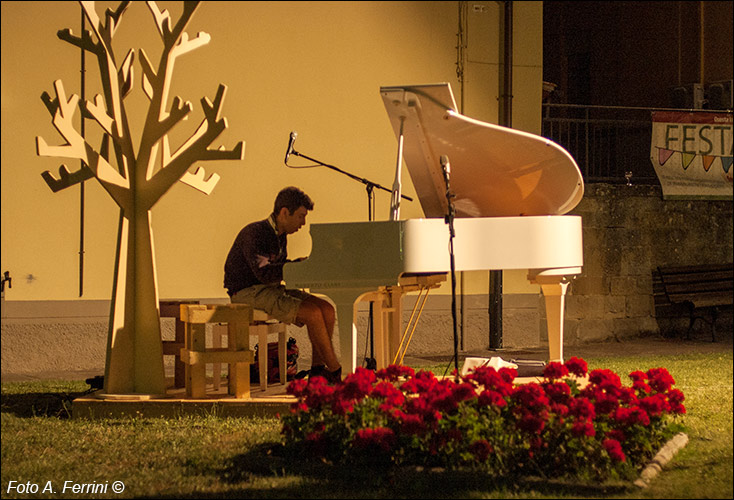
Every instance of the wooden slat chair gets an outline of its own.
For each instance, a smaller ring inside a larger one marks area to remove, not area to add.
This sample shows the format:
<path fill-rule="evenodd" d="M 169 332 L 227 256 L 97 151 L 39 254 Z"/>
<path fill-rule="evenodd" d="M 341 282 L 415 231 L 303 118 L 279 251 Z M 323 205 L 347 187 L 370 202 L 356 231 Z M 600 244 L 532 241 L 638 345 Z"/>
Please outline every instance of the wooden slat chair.
<path fill-rule="evenodd" d="M 279 321 L 262 310 L 253 309 L 253 319 L 249 326 L 249 335 L 258 337 L 258 362 L 259 384 L 262 391 L 267 390 L 268 374 L 268 334 L 278 334 L 278 349 L 279 383 L 286 384 L 287 380 L 287 325 Z M 213 345 L 216 347 L 221 345 L 223 336 L 229 333 L 224 325 L 214 325 L 213 334 Z M 214 364 L 213 380 L 215 389 L 219 388 L 221 373 L 221 365 Z"/>
<path fill-rule="evenodd" d="M 199 304 L 198 300 L 161 300 L 159 303 L 159 314 L 161 318 L 175 318 L 175 340 L 162 340 L 163 356 L 174 356 L 174 388 L 181 388 L 185 387 L 185 364 L 181 361 L 180 354 L 181 349 L 185 347 L 185 326 L 181 319 L 181 315 L 180 308 L 181 304 Z"/>
<path fill-rule="evenodd" d="M 182 304 L 180 308 L 181 320 L 185 325 L 185 347 L 181 349 L 181 359 L 186 365 L 186 395 L 192 398 L 202 398 L 206 396 L 206 364 L 228 363 L 228 393 L 239 399 L 246 399 L 250 397 L 250 365 L 254 361 L 253 351 L 249 349 L 249 331 L 253 318 L 253 310 L 248 304 Z M 217 324 L 225 322 L 227 326 L 228 348 L 206 348 L 206 324 Z"/>

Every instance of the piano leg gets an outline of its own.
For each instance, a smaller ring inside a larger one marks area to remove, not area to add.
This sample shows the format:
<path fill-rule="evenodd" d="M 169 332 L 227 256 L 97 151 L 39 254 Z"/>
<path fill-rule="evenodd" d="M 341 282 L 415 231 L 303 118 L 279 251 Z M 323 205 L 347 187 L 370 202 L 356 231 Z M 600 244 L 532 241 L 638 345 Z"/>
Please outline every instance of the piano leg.
<path fill-rule="evenodd" d="M 541 271 L 537 272 L 531 270 L 528 275 L 529 281 L 540 285 L 543 293 L 546 307 L 547 327 L 549 347 L 549 361 L 554 361 L 563 362 L 563 341 L 565 306 L 565 296 L 570 282 L 568 276 L 559 273 L 564 270 Z M 567 273 L 569 274 L 578 274 L 580 271 Z"/>
<path fill-rule="evenodd" d="M 403 309 L 402 305 L 403 297 L 403 289 L 400 287 L 390 287 L 385 294 L 385 308 L 384 323 L 385 329 L 382 334 L 386 347 L 387 356 L 382 367 L 378 361 L 378 369 L 386 367 L 392 364 L 397 353 L 403 331 Z"/>
<path fill-rule="evenodd" d="M 322 293 L 326 295 L 334 302 L 337 315 L 338 339 L 340 350 L 340 360 L 343 376 L 354 372 L 355 366 L 361 366 L 357 362 L 356 356 L 357 350 L 355 347 L 357 341 L 356 314 L 356 304 L 365 293 L 365 290 L 337 289 L 329 289 L 331 290 L 316 293 Z"/>
<path fill-rule="evenodd" d="M 358 302 L 367 301 L 375 303 L 373 331 L 375 342 L 375 356 L 378 370 L 393 363 L 393 359 L 398 351 L 403 333 L 402 320 L 402 298 L 408 292 L 438 287 L 447 278 L 444 273 L 428 275 L 401 277 L 403 285 L 379 287 L 377 290 L 360 288 L 343 288 L 324 290 L 311 289 L 311 293 L 317 293 L 327 296 L 334 302 L 337 315 L 338 338 L 340 349 L 340 359 L 343 374 L 353 373 L 355 368 L 362 365 L 362 360 L 357 360 L 358 348 L 357 344 L 356 309 Z"/>
<path fill-rule="evenodd" d="M 556 284 L 541 284 L 541 288 L 545 299 L 549 347 L 549 360 L 554 361 L 563 362 L 563 342 L 565 299 L 566 290 L 568 286 L 569 282 L 560 282 Z"/>
<path fill-rule="evenodd" d="M 363 295 L 360 300 L 373 302 L 373 329 L 375 356 L 377 369 L 382 369 L 392 364 L 399 345 L 402 328 L 402 297 L 403 293 L 401 287 L 387 287 L 374 292 Z"/>

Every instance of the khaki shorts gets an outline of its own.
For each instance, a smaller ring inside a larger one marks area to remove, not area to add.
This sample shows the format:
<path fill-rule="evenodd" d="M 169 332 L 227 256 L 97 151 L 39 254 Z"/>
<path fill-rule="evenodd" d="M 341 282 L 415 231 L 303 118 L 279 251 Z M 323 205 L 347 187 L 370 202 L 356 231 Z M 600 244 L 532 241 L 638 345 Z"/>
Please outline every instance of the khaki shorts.
<path fill-rule="evenodd" d="M 296 321 L 296 317 L 302 301 L 311 295 L 298 289 L 286 289 L 284 285 L 278 284 L 266 284 L 264 285 L 255 285 L 239 291 L 231 297 L 231 303 L 243 303 L 251 305 L 255 309 L 262 310 L 286 324 L 295 324 L 300 327 L 304 325 Z"/>

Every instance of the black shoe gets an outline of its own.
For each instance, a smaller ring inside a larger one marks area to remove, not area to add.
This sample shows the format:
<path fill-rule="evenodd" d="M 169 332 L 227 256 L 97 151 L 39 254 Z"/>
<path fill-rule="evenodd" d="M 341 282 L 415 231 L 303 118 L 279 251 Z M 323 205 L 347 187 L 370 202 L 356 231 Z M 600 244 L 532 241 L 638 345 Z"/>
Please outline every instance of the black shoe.
<path fill-rule="evenodd" d="M 329 383 L 330 384 L 335 384 L 333 385 L 340 383 L 342 379 L 342 369 L 341 367 L 333 372 L 329 371 L 325 370 L 325 374 L 324 375 Z"/>
<path fill-rule="evenodd" d="M 328 383 L 332 385 L 341 382 L 342 369 L 340 368 L 332 372 L 327 370 L 327 368 L 323 365 L 319 365 L 311 368 L 309 375 L 309 380 L 314 377 L 319 376 L 324 377 Z"/>
<path fill-rule="evenodd" d="M 312 366 L 308 374 L 309 381 L 312 377 L 320 376 L 325 377 L 326 377 L 325 372 L 326 374 L 326 369 L 325 365 L 315 365 L 317 366 Z"/>

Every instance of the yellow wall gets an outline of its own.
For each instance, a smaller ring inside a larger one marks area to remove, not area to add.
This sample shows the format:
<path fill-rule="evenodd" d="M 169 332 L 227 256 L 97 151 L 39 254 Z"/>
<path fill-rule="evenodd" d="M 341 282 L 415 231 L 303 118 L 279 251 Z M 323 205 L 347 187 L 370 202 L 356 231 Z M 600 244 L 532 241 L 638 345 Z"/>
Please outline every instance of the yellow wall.
<path fill-rule="evenodd" d="M 465 102 L 463 114 L 489 123 L 499 123 L 499 103 L 502 81 L 501 68 L 504 62 L 504 55 L 501 49 L 502 33 L 498 30 L 504 17 L 499 2 L 484 1 L 468 3 L 466 35 L 468 43 L 466 54 Z M 513 2 L 512 128 L 540 135 L 542 117 L 540 112 L 542 97 L 542 2 Z M 503 293 L 538 293 L 539 287 L 529 284 L 526 278 L 527 272 L 523 270 L 505 270 L 503 274 Z M 464 292 L 468 294 L 488 294 L 489 272 L 466 272 L 462 274 L 464 281 Z"/>
<path fill-rule="evenodd" d="M 199 30 L 211 34 L 211 43 L 180 58 L 176 65 L 171 93 L 193 103 L 191 118 L 177 127 L 179 140 L 187 138 L 202 119 L 200 98 L 213 99 L 219 82 L 229 87 L 222 112 L 230 125 L 213 146 L 233 147 L 240 140 L 245 141 L 245 161 L 201 162 L 207 172 L 222 175 L 218 185 L 209 197 L 178 182 L 152 210 L 160 297 L 223 297 L 222 264 L 235 234 L 245 223 L 268 216 L 277 190 L 287 185 L 298 185 L 316 201 L 308 222 L 358 221 L 367 219 L 367 196 L 363 185 L 325 168 L 294 170 L 282 165 L 290 131 L 298 131 L 296 150 L 388 187 L 392 185 L 397 145 L 379 94 L 379 86 L 450 82 L 459 101 L 460 88 L 455 74 L 458 2 L 203 2 L 187 31 L 192 38 Z M 79 161 L 35 156 L 35 136 L 41 136 L 51 145 L 62 143 L 39 96 L 45 91 L 53 94 L 53 81 L 61 78 L 68 93 L 80 93 L 79 50 L 55 37 L 65 27 L 80 32 L 80 6 L 75 2 L 2 2 L 2 271 L 10 271 L 14 288 L 5 291 L 7 300 L 67 300 L 79 296 L 79 185 L 53 194 L 39 175 L 46 169 L 56 173 L 62 162 L 77 170 Z M 515 2 L 514 127 L 539 133 L 542 68 L 542 2 Z M 117 234 L 118 208 L 94 180 L 86 183 L 84 299 L 110 298 Z M 463 114 L 496 124 L 499 31 L 496 14 L 488 11 L 475 42 L 495 58 L 468 72 L 465 92 L 469 98 Z M 131 48 L 143 47 L 151 60 L 157 62 L 161 44 L 150 13 L 143 2 L 133 2 L 124 16 L 114 43 L 118 60 Z M 140 89 L 140 68 L 136 57 L 136 87 L 127 102 L 134 133 L 139 131 L 147 102 Z M 289 252 L 293 257 L 310 253 L 310 239 L 305 229 L 290 238 Z M 95 59 L 87 55 L 87 100 L 100 91 Z M 376 192 L 377 219 L 388 219 L 389 193 Z M 422 217 L 418 201 L 402 204 L 402 218 Z M 178 19 L 181 2 L 158 2 Z M 404 195 L 416 196 L 404 169 Z M 524 274 L 516 286 L 510 272 L 509 289 L 524 291 Z M 96 145 L 94 125 L 87 121 L 87 136 Z M 117 2 L 97 2 L 99 14 Z M 471 293 L 487 293 L 485 283 Z M 479 2 L 493 10 L 496 2 Z M 288 163 L 306 163 L 295 157 Z"/>

